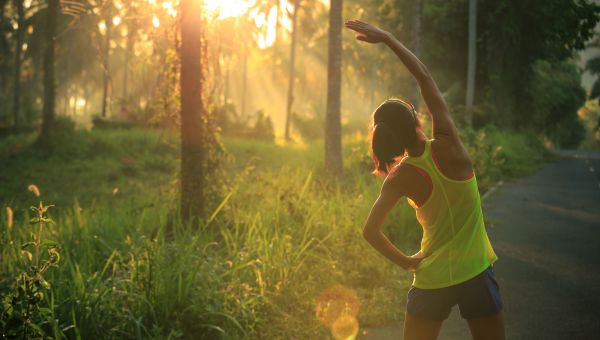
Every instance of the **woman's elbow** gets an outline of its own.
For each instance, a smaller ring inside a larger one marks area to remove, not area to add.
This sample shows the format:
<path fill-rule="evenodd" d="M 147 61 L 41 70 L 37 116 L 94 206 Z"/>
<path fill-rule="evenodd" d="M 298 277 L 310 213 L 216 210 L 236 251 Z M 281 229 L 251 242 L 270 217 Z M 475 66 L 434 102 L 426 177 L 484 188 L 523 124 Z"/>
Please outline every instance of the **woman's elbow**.
<path fill-rule="evenodd" d="M 376 234 L 376 230 L 374 230 L 371 228 L 365 227 L 363 231 L 363 238 L 369 242 L 370 243 L 375 238 Z"/>

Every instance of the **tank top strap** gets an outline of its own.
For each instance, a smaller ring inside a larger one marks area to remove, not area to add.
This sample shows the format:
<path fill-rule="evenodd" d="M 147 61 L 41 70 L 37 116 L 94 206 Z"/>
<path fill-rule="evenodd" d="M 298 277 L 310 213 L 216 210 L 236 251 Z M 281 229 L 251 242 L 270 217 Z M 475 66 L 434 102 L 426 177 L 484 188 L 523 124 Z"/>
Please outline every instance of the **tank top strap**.
<path fill-rule="evenodd" d="M 418 156 L 407 156 L 402 159 L 401 163 L 406 163 L 423 167 L 425 167 L 430 170 L 428 165 L 432 164 L 432 150 L 431 152 L 432 144 L 432 140 L 425 140 L 425 146 L 424 150 L 422 154 Z"/>

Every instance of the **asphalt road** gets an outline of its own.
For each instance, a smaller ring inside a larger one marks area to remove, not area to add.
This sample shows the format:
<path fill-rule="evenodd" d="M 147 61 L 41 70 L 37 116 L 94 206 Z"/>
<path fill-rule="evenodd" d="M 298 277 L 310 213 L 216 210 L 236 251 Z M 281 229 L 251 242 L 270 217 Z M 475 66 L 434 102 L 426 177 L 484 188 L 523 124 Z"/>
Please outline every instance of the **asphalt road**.
<path fill-rule="evenodd" d="M 512 181 L 498 188 L 483 203 L 490 238 L 500 260 L 494 265 L 503 296 L 507 339 L 600 339 L 600 152 L 561 151 L 557 160 L 548 163 L 538 172 L 528 177 Z M 443 326 L 439 339 L 470 339 L 467 323 L 460 318 L 457 306 Z M 361 338 L 373 340 L 401 339 L 402 325 L 398 323 L 378 329 L 370 329 Z"/>

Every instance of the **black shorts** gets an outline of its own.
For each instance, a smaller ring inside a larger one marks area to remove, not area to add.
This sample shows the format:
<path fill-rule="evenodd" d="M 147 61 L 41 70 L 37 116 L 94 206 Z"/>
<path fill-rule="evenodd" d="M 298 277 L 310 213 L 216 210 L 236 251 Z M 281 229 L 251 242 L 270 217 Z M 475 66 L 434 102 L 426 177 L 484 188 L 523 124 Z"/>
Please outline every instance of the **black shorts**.
<path fill-rule="evenodd" d="M 449 315 L 453 306 L 458 304 L 461 316 L 466 319 L 475 319 L 493 315 L 502 310 L 502 300 L 498 284 L 491 266 L 475 277 L 457 285 L 436 289 L 422 289 L 413 287 L 408 291 L 407 306 L 407 313 L 416 318 L 431 320 L 445 320 Z"/>

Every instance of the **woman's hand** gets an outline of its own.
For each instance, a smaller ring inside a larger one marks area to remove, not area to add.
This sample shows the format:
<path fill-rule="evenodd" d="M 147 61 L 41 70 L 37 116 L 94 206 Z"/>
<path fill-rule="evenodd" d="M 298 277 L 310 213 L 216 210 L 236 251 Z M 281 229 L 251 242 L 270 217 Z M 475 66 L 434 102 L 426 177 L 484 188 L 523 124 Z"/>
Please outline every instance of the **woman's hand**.
<path fill-rule="evenodd" d="M 358 33 L 355 39 L 362 41 L 370 43 L 376 43 L 385 42 L 390 37 L 390 33 L 370 24 L 357 20 L 350 20 L 345 23 L 345 27 L 354 31 Z"/>
<path fill-rule="evenodd" d="M 421 252 L 417 252 L 419 253 L 407 257 L 406 264 L 404 268 L 406 270 L 410 272 L 415 272 L 421 262 L 426 256 L 422 255 Z"/>

